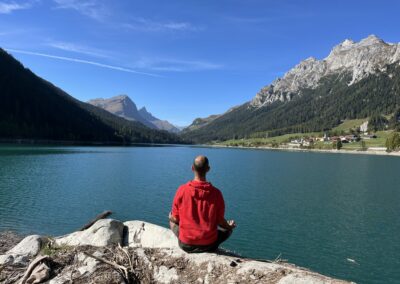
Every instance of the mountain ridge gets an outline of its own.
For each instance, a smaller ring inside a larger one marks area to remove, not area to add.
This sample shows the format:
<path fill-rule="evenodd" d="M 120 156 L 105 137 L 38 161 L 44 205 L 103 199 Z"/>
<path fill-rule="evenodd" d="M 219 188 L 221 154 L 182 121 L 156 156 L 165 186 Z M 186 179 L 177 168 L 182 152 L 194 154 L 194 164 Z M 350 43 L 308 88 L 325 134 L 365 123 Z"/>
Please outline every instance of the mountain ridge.
<path fill-rule="evenodd" d="M 146 107 L 143 107 L 139 109 L 139 114 L 145 119 L 150 122 L 158 128 L 156 129 L 164 130 L 174 133 L 178 133 L 182 130 L 180 128 L 174 125 L 168 121 L 166 120 L 162 120 L 154 116 L 153 115 L 153 114 L 147 111 Z"/>
<path fill-rule="evenodd" d="M 400 106 L 400 44 L 386 43 L 382 40 L 372 35 L 356 43 L 350 40 L 346 40 L 334 47 L 326 58 L 319 60 L 312 57 L 302 61 L 284 75 L 260 90 L 254 98 L 229 112 L 219 115 L 212 121 L 195 129 L 185 131 L 182 136 L 198 143 L 250 137 L 260 137 L 281 135 L 289 133 L 323 131 L 331 129 L 345 119 L 363 118 L 377 114 L 390 115 Z"/>
<path fill-rule="evenodd" d="M 261 89 L 251 101 L 251 106 L 260 107 L 270 104 L 276 101 L 289 101 L 304 88 L 315 88 L 321 78 L 335 73 L 347 71 L 352 72 L 352 78 L 348 85 L 354 84 L 369 75 L 373 74 L 376 70 L 400 60 L 400 44 L 393 44 L 387 43 L 373 34 L 357 42 L 347 39 L 333 48 L 327 57 L 321 60 L 310 57 L 302 61 L 293 68 L 288 71 L 284 76 L 275 80 L 269 85 Z"/>

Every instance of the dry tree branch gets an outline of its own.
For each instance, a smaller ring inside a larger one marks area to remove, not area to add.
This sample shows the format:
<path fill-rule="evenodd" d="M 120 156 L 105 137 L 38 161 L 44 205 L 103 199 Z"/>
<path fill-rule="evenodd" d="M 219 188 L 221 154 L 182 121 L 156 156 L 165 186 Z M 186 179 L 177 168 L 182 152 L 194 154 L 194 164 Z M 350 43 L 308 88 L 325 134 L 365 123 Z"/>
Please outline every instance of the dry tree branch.
<path fill-rule="evenodd" d="M 101 219 L 105 219 L 107 217 L 112 214 L 112 211 L 104 211 L 104 212 L 95 217 L 95 218 L 81 228 L 80 231 L 83 231 L 89 228 L 96 222 Z"/>
<path fill-rule="evenodd" d="M 95 256 L 86 252 L 84 252 L 84 254 L 99 261 L 109 265 L 111 266 L 120 273 L 123 277 L 125 282 L 129 284 L 130 283 L 128 269 L 124 266 L 120 265 L 115 262 L 112 262 L 105 259 L 104 258 Z"/>
<path fill-rule="evenodd" d="M 128 260 L 129 265 L 130 265 L 131 271 L 133 274 L 134 270 L 134 267 L 130 256 L 128 251 L 125 249 L 119 244 L 118 243 L 118 248 L 125 254 Z"/>

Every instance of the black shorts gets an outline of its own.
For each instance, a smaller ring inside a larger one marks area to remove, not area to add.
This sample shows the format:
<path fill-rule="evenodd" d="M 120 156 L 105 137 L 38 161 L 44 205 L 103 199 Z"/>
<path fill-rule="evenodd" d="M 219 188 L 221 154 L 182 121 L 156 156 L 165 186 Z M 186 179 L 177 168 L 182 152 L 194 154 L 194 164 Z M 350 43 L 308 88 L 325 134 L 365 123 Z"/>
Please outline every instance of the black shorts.
<path fill-rule="evenodd" d="M 218 230 L 218 236 L 217 241 L 212 244 L 208 245 L 193 245 L 182 243 L 179 239 L 179 227 L 178 225 L 174 225 L 172 229 L 173 233 L 178 237 L 178 241 L 180 248 L 186 252 L 190 253 L 194 253 L 209 252 L 216 251 L 221 243 L 222 243 L 228 239 L 232 233 L 232 230 L 228 231 Z"/>

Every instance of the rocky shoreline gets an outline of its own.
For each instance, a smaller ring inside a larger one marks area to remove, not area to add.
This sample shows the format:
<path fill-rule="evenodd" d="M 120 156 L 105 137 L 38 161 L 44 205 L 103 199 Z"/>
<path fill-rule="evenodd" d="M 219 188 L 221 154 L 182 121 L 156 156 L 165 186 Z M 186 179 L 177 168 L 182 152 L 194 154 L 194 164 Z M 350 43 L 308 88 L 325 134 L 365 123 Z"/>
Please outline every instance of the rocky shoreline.
<path fill-rule="evenodd" d="M 131 221 L 123 222 L 112 219 L 101 219 L 85 230 L 58 237 L 47 237 L 36 235 L 28 236 L 21 240 L 19 236 L 9 232 L 0 234 L 0 283 L 42 283 L 55 284 L 78 283 L 281 283 L 350 283 L 345 281 L 333 279 L 290 264 L 278 261 L 261 261 L 240 257 L 221 249 L 215 253 L 193 254 L 188 254 L 182 251 L 178 246 L 176 238 L 170 230 L 153 224 L 140 221 Z"/>

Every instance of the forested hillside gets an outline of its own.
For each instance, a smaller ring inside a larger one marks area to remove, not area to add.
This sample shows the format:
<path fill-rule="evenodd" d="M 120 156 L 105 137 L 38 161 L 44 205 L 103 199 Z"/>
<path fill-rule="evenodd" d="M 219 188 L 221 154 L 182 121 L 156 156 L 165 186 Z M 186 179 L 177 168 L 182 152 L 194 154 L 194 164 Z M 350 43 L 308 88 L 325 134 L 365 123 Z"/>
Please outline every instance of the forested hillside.
<path fill-rule="evenodd" d="M 99 142 L 127 143 L 136 142 L 175 143 L 182 141 L 177 136 L 164 131 L 153 130 L 137 122 L 131 122 L 91 105 L 78 101 L 57 87 L 42 79 L 26 68 L 6 52 L 0 48 L 0 139 L 36 139 Z"/>
<path fill-rule="evenodd" d="M 400 106 L 400 66 L 397 62 L 387 66 L 384 72 L 378 71 L 349 86 L 351 75 L 347 72 L 338 73 L 322 78 L 317 88 L 313 89 L 301 89 L 301 96 L 296 96 L 289 102 L 277 101 L 264 107 L 255 107 L 248 103 L 216 119 L 211 123 L 195 130 L 185 132 L 183 137 L 192 139 L 196 142 L 203 142 L 217 140 L 225 140 L 235 138 L 275 136 L 288 133 L 309 132 L 328 130 L 336 126 L 346 119 L 365 118 L 370 116 L 394 113 Z"/>

